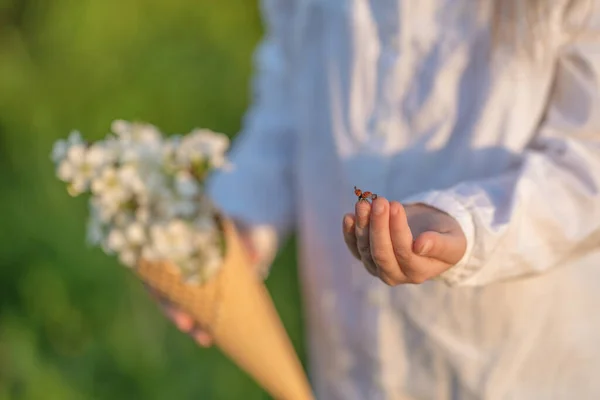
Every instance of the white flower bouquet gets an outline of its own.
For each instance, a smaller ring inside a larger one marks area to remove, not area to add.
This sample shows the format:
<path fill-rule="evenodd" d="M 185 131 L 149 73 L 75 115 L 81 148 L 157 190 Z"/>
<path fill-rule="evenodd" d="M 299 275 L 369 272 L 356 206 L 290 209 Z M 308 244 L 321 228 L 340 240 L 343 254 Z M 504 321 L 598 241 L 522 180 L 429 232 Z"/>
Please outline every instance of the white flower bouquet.
<path fill-rule="evenodd" d="M 100 245 L 106 253 L 118 255 L 120 263 L 130 267 L 136 266 L 141 258 L 147 261 L 169 260 L 176 264 L 186 281 L 201 283 L 212 277 L 222 263 L 223 248 L 216 210 L 203 194 L 203 184 L 211 170 L 226 167 L 225 154 L 230 144 L 227 136 L 207 130 L 196 130 L 184 136 L 165 137 L 153 125 L 115 121 L 112 125 L 112 133 L 103 140 L 90 144 L 84 142 L 79 132 L 72 132 L 68 139 L 56 142 L 51 156 L 56 164 L 58 178 L 67 183 L 67 190 L 71 195 L 90 194 L 90 217 L 88 223 L 88 241 L 94 245 Z"/>
<path fill-rule="evenodd" d="M 217 346 L 259 382 L 275 399 L 312 399 L 310 387 L 288 337 L 265 287 L 252 270 L 233 224 L 220 213 L 205 194 L 204 187 L 206 180 L 214 170 L 232 167 L 225 157 L 230 143 L 227 136 L 204 129 L 197 129 L 185 135 L 165 137 L 154 125 L 117 120 L 112 125 L 112 132 L 102 140 L 87 144 L 76 130 L 67 139 L 57 141 L 52 151 L 57 177 L 66 184 L 68 193 L 73 196 L 89 195 L 88 242 L 103 249 L 108 254 L 118 256 L 120 263 L 132 269 L 142 281 L 191 315 L 206 329 L 211 331 Z"/>

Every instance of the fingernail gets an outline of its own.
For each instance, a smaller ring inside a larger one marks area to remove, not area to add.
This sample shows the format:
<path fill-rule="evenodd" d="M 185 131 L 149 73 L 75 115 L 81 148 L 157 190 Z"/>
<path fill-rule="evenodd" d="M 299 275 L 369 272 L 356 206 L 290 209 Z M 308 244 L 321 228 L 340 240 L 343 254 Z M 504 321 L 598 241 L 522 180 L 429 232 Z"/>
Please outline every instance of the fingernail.
<path fill-rule="evenodd" d="M 393 216 L 397 214 L 399 210 L 399 208 L 398 204 L 394 203 L 393 202 L 390 206 L 390 214 Z"/>
<path fill-rule="evenodd" d="M 352 218 L 350 216 L 346 215 L 344 218 L 344 226 L 348 229 L 350 229 L 352 226 L 352 222 L 353 224 Z"/>
<path fill-rule="evenodd" d="M 178 329 L 182 331 L 189 331 L 191 328 L 192 330 L 193 322 L 190 318 L 183 314 L 178 313 L 174 315 L 173 319 Z"/>
<path fill-rule="evenodd" d="M 373 213 L 376 215 L 381 215 L 384 211 L 384 206 L 382 202 L 380 201 L 375 201 L 373 205 Z"/>
<path fill-rule="evenodd" d="M 199 344 L 204 347 L 210 347 L 212 344 L 212 339 L 209 335 L 205 334 L 201 334 L 196 336 L 196 339 Z"/>
<path fill-rule="evenodd" d="M 431 249 L 432 245 L 431 241 L 426 241 L 421 247 L 419 254 L 422 256 L 425 256 Z"/>

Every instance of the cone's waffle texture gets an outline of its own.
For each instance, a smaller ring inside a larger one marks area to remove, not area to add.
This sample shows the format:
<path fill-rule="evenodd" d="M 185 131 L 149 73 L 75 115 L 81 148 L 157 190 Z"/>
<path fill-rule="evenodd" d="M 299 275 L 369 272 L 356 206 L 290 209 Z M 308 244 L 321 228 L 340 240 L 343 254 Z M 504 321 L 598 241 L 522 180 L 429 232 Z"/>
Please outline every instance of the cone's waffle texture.
<path fill-rule="evenodd" d="M 222 269 L 209 281 L 201 286 L 183 283 L 176 268 L 168 263 L 155 263 L 141 262 L 136 271 L 142 280 L 169 300 L 190 314 L 202 325 L 209 326 L 216 344 L 224 353 L 258 382 L 274 398 L 284 400 L 312 400 L 313 396 L 308 381 L 297 356 L 269 295 L 264 285 L 250 266 L 239 238 L 231 222 L 224 220 L 223 224 L 226 240 L 227 251 Z"/>

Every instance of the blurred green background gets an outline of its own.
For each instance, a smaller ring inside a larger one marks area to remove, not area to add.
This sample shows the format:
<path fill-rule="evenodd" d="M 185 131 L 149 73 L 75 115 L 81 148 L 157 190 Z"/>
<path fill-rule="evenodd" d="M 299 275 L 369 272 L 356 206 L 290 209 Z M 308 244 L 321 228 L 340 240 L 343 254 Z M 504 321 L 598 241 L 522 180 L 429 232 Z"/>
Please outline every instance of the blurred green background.
<path fill-rule="evenodd" d="M 206 127 L 230 134 L 237 132 L 249 100 L 252 53 L 263 30 L 256 2 L 177 0 L 0 0 L 0 399 L 65 399 L 263 399 L 269 397 L 246 375 L 215 349 L 201 349 L 166 321 L 135 278 L 117 262 L 85 244 L 86 203 L 84 198 L 70 198 L 54 174 L 49 155 L 53 142 L 77 128 L 90 140 L 104 137 L 113 119 L 143 120 L 153 123 L 167 133 L 184 133 L 195 127 Z M 277 259 L 268 284 L 284 323 L 302 359 L 304 354 L 294 246 L 291 240 Z"/>

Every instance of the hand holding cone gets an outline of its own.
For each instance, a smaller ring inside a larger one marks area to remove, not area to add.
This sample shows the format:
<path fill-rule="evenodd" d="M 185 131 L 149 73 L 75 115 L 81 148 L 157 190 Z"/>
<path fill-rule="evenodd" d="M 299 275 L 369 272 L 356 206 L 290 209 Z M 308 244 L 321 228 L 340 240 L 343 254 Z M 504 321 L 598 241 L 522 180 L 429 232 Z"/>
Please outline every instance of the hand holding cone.
<path fill-rule="evenodd" d="M 227 250 L 223 265 L 218 274 L 209 281 L 201 285 L 187 284 L 183 282 L 174 266 L 169 263 L 152 263 L 141 261 L 136 271 L 143 281 L 171 302 L 194 317 L 201 325 L 209 327 L 215 343 L 218 347 L 251 376 L 275 398 L 287 400 L 309 400 L 313 398 L 306 376 L 264 284 L 253 274 L 237 233 L 232 223 L 224 219 L 223 226 L 226 239 Z"/>

